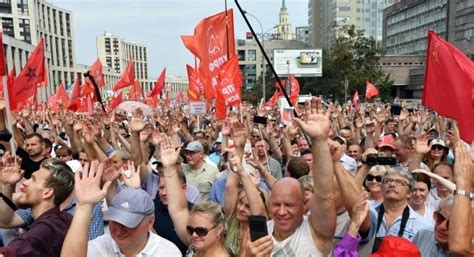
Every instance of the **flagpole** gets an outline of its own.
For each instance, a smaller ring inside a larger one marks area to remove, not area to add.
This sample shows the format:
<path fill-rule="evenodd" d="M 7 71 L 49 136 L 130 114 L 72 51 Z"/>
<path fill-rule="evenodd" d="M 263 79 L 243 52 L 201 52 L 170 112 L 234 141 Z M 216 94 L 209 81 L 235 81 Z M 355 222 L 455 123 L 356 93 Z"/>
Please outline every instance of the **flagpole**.
<path fill-rule="evenodd" d="M 3 75 L 2 78 L 3 90 L 5 105 L 6 114 L 7 118 L 7 126 L 13 135 L 13 126 L 11 110 L 10 103 L 8 88 L 7 79 L 7 75 Z M 13 155 L 16 154 L 16 143 L 14 139 L 14 137 L 13 136 L 10 140 L 11 150 Z"/>
<path fill-rule="evenodd" d="M 227 0 L 225 0 L 225 8 L 226 24 L 226 35 L 227 51 L 227 58 L 230 59 L 229 50 L 229 34 L 228 30 L 227 13 Z"/>
<path fill-rule="evenodd" d="M 90 71 L 88 71 L 83 74 L 86 78 L 88 77 L 93 85 L 95 90 L 95 93 L 97 97 L 97 99 L 101 105 L 104 112 L 107 113 L 107 112 L 103 103 L 101 95 L 97 84 L 93 76 L 92 76 Z"/>

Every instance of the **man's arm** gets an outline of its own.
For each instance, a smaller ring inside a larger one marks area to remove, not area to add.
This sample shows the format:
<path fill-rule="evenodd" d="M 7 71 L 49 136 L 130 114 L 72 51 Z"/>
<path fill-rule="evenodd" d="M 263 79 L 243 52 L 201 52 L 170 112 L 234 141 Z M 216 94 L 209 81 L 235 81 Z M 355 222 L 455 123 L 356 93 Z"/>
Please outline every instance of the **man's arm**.
<path fill-rule="evenodd" d="M 295 117 L 295 120 L 303 130 L 311 138 L 312 144 L 312 151 L 314 160 L 312 170 L 314 182 L 314 192 L 311 201 L 311 214 L 309 219 L 316 237 L 314 239 L 316 247 L 323 253 L 330 253 L 332 246 L 332 242 L 336 225 L 336 213 L 333 192 L 333 166 L 328 140 L 330 129 L 329 111 L 324 115 L 320 114 L 323 109 L 321 99 L 312 97 L 311 106 L 309 100 L 305 104 L 305 122 Z"/>
<path fill-rule="evenodd" d="M 144 181 L 145 176 L 148 171 L 146 166 L 145 159 L 142 153 L 140 141 L 140 133 L 145 127 L 143 112 L 138 108 L 134 113 L 130 122 L 131 138 L 130 144 L 132 159 L 136 166 L 140 166 L 140 181 Z"/>
<path fill-rule="evenodd" d="M 104 164 L 94 161 L 85 165 L 82 175 L 79 172 L 75 173 L 75 190 L 77 201 L 76 210 L 70 227 L 64 241 L 61 253 L 61 256 L 66 257 L 74 256 L 77 257 L 87 257 L 88 239 L 88 235 L 92 211 L 94 207 L 105 195 L 110 184 L 110 182 L 105 183 L 102 188 L 100 186 L 102 173 L 104 168 Z"/>
<path fill-rule="evenodd" d="M 448 234 L 449 246 L 449 250 L 457 256 L 472 256 L 474 250 L 472 245 L 473 233 L 472 213 L 471 200 L 468 196 L 457 194 L 454 197 L 454 202 L 451 213 L 449 230 Z M 463 190 L 468 192 L 472 192 L 472 181 L 474 173 L 474 165 L 471 160 L 463 141 L 456 143 L 455 150 L 455 156 L 456 160 L 454 168 L 454 174 L 457 190 Z"/>

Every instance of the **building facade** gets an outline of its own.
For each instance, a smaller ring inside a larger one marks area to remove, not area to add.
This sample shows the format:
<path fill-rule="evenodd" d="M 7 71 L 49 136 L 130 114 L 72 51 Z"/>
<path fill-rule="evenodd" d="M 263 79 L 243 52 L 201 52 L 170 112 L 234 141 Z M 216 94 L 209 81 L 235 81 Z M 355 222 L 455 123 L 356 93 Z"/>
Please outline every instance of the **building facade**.
<path fill-rule="evenodd" d="M 384 8 L 400 0 L 308 0 L 308 9 L 309 41 L 312 46 L 316 48 L 327 48 L 335 38 L 341 26 L 354 25 L 356 28 L 365 30 L 365 35 L 374 37 L 378 41 L 382 41 L 383 20 L 383 12 Z"/>
<path fill-rule="evenodd" d="M 97 53 L 98 57 L 104 66 L 108 67 L 117 73 L 124 71 L 127 66 L 130 59 L 133 60 L 135 74 L 135 78 L 141 81 L 147 79 L 148 79 L 148 51 L 146 46 L 133 42 L 127 41 L 119 37 L 107 32 L 97 37 Z"/>
<path fill-rule="evenodd" d="M 61 83 L 69 84 L 74 81 L 75 65 L 75 56 L 72 26 L 72 13 L 56 6 L 43 0 L 2 0 L 0 3 L 0 18 L 4 34 L 18 40 L 32 45 L 32 47 L 38 44 L 42 37 L 45 39 L 46 52 L 46 61 L 48 68 L 48 85 L 44 90 L 45 95 L 50 95 L 54 92 L 57 85 Z M 17 74 L 23 67 L 14 67 Z M 25 48 L 16 42 L 18 49 Z"/>
<path fill-rule="evenodd" d="M 427 47 L 427 38 L 428 30 L 432 30 L 451 43 L 452 43 L 472 59 L 474 59 L 474 43 L 472 39 L 474 36 L 474 1 L 470 0 L 458 0 L 454 1 L 440 0 L 404 0 L 384 10 L 384 38 L 383 43 L 388 54 L 395 55 L 412 55 L 425 54 Z"/>

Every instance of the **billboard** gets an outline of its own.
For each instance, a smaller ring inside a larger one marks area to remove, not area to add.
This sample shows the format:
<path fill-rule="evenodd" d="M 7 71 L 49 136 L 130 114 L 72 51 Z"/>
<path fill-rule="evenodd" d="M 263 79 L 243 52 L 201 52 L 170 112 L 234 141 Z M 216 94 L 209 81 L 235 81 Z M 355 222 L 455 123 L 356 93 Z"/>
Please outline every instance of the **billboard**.
<path fill-rule="evenodd" d="M 318 77 L 322 76 L 322 49 L 300 49 L 296 50 L 284 49 L 275 49 L 273 53 L 274 67 L 278 75 L 285 76 L 292 74 L 298 77 Z"/>

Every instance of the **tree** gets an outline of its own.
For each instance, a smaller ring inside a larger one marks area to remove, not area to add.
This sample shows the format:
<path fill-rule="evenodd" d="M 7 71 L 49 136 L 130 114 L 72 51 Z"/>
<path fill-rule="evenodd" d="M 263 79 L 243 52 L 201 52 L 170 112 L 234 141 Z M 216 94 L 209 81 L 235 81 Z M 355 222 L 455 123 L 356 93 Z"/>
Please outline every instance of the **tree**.
<path fill-rule="evenodd" d="M 365 92 L 365 81 L 372 81 L 379 87 L 378 82 L 383 82 L 384 92 L 382 99 L 389 100 L 391 90 L 384 88 L 391 85 L 390 77 L 385 75 L 378 65 L 380 57 L 384 55 L 384 50 L 380 44 L 372 37 L 366 37 L 363 30 L 356 29 L 354 25 L 344 25 L 339 28 L 335 39 L 328 48 L 323 50 L 323 76 L 318 78 L 309 78 L 303 79 L 302 93 L 310 93 L 316 95 L 324 95 L 335 100 L 342 100 L 347 101 L 353 94 L 356 90 L 360 93 Z M 348 80 L 348 87 L 345 89 L 345 80 Z"/>

